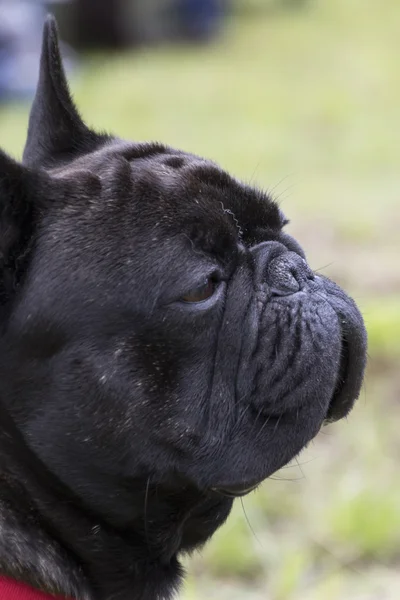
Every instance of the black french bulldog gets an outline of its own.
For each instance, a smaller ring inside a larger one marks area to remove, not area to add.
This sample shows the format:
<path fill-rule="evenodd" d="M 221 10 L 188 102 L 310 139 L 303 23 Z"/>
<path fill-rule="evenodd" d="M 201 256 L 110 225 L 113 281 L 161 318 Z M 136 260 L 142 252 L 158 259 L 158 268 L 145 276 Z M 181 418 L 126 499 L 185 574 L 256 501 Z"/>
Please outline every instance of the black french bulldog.
<path fill-rule="evenodd" d="M 286 219 L 270 197 L 232 178 L 214 163 L 160 144 L 131 143 L 90 130 L 82 121 L 70 97 L 60 57 L 55 21 L 50 16 L 45 25 L 38 87 L 30 117 L 28 137 L 21 165 L 2 152 L 0 156 L 1 237 L 0 434 L 0 573 L 47 592 L 79 600 L 151 600 L 171 598 L 183 574 L 177 557 L 202 545 L 227 518 L 234 498 L 247 493 L 298 454 L 319 431 L 323 423 L 347 416 L 361 388 L 366 354 L 366 337 L 362 319 L 353 301 L 335 283 L 312 272 L 298 243 L 283 231 Z"/>

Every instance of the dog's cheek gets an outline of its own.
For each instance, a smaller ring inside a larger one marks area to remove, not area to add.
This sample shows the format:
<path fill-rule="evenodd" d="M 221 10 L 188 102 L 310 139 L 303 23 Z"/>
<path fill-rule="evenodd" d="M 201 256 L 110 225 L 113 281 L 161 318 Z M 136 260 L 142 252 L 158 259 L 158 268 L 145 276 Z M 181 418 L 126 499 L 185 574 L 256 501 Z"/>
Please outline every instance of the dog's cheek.
<path fill-rule="evenodd" d="M 68 401 L 65 394 L 69 387 L 69 397 L 75 397 L 74 405 L 80 407 L 78 424 L 81 441 L 85 439 L 85 431 L 90 426 L 95 433 L 90 441 L 91 449 L 101 458 L 105 447 L 113 456 L 114 468 L 131 477 L 146 473 L 156 465 L 160 467 L 158 471 L 179 469 L 181 459 L 195 456 L 201 446 L 203 435 L 201 419 L 207 388 L 198 382 L 206 379 L 207 365 L 197 365 L 199 372 L 194 376 L 190 360 L 181 360 L 168 343 L 159 341 L 143 343 L 141 339 L 132 337 L 118 341 L 106 350 L 85 352 L 85 357 L 71 357 L 67 370 L 64 374 L 64 398 L 60 403 L 65 405 Z"/>

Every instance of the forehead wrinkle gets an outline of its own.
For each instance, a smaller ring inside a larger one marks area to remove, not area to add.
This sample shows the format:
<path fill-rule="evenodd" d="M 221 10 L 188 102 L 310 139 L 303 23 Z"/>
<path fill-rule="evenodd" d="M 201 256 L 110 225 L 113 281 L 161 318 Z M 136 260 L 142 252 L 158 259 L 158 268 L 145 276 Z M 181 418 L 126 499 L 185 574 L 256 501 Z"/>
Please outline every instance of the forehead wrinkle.
<path fill-rule="evenodd" d="M 61 175 L 66 172 L 72 173 L 76 170 L 84 170 L 93 171 L 95 175 L 105 159 L 109 160 L 112 155 L 116 156 L 122 154 L 124 150 L 132 147 L 132 143 L 116 139 L 111 139 L 98 149 L 90 153 L 80 156 L 66 164 L 55 168 L 48 169 L 49 173 L 56 175 Z"/>

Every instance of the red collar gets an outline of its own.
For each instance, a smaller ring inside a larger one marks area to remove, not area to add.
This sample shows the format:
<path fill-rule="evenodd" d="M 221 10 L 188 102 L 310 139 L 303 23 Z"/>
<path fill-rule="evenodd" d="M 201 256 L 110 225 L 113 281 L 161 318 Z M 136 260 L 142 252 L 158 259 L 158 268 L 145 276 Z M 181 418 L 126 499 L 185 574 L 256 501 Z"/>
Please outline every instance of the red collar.
<path fill-rule="evenodd" d="M 24 583 L 16 581 L 7 577 L 0 575 L 0 599 L 3 600 L 64 600 L 59 596 L 55 596 L 37 590 Z"/>

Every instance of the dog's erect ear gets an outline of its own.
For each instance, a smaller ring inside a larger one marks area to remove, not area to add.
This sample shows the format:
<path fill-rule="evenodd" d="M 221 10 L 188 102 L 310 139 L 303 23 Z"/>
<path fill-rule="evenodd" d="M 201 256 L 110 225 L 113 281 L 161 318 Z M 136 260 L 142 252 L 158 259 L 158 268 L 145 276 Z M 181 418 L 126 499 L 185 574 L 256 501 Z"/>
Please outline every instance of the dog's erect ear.
<path fill-rule="evenodd" d="M 44 173 L 38 173 L 16 162 L 0 149 L 0 305 L 4 304 L 14 293 L 24 272 L 33 240 L 35 227 L 39 213 L 42 209 L 38 203 L 45 205 L 42 199 L 44 190 L 48 187 L 47 182 L 48 176 Z"/>
<path fill-rule="evenodd" d="M 108 140 L 109 136 L 97 133 L 88 128 L 82 120 L 71 98 L 63 66 L 59 47 L 57 25 L 54 17 L 48 16 L 44 25 L 39 77 L 37 88 L 30 115 L 27 141 L 23 156 L 23 161 L 25 165 L 46 167 L 57 166 L 73 159 L 81 154 L 93 151 Z"/>

